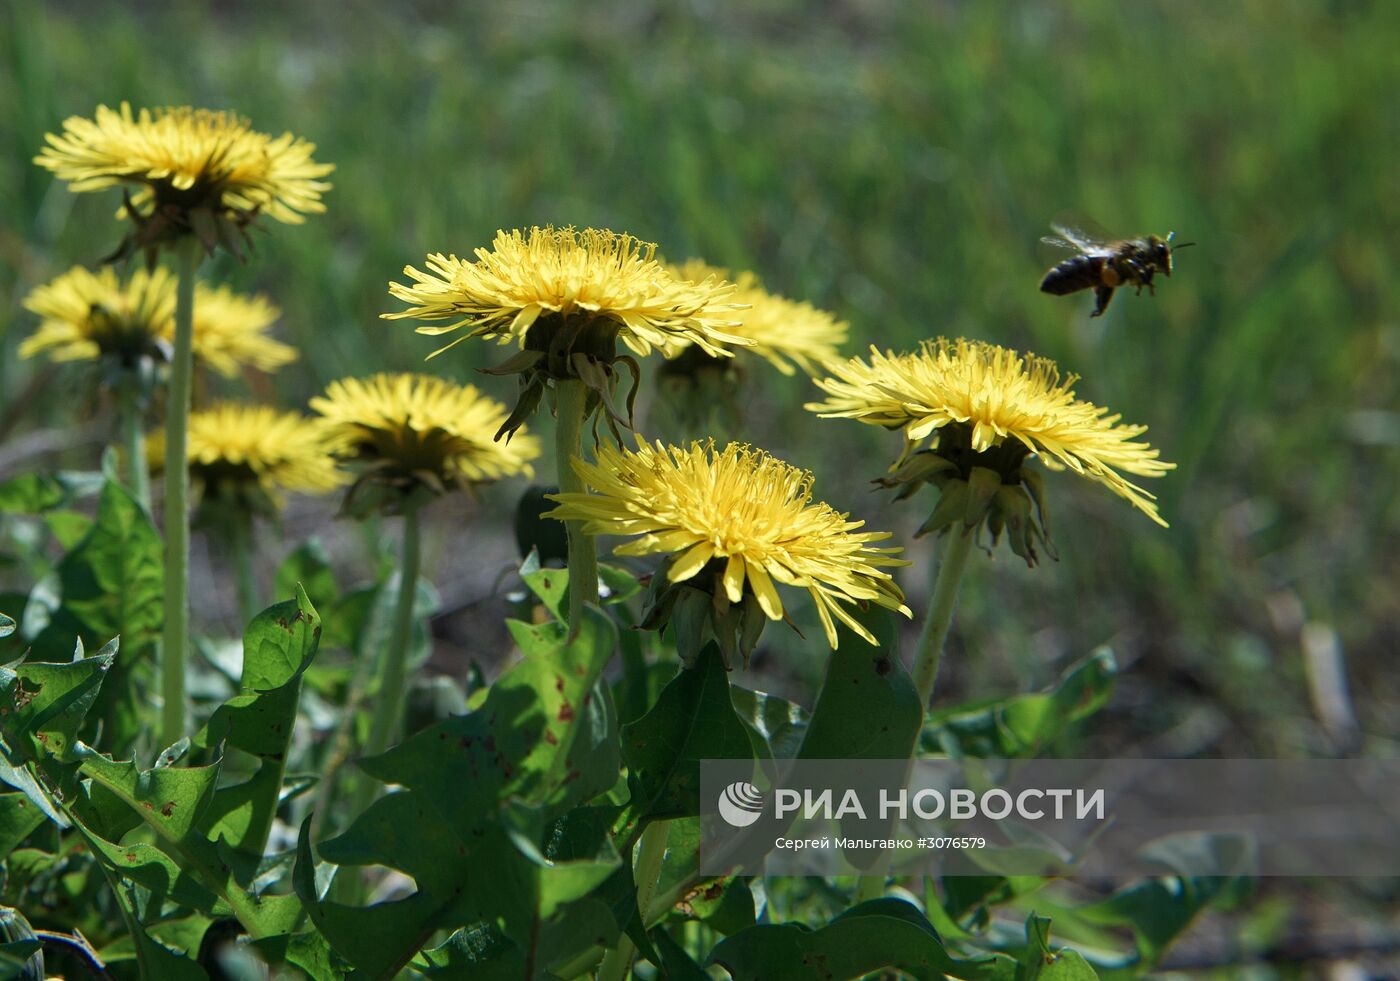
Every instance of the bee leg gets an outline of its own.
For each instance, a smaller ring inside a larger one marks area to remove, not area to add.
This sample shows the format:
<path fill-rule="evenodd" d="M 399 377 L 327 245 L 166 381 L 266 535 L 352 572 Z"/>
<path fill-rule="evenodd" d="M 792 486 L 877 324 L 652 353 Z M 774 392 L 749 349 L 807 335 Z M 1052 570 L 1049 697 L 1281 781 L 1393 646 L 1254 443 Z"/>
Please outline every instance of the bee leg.
<path fill-rule="evenodd" d="M 1114 288 L 1101 286 L 1095 288 L 1096 306 L 1090 317 L 1099 317 L 1105 312 L 1114 294 Z"/>

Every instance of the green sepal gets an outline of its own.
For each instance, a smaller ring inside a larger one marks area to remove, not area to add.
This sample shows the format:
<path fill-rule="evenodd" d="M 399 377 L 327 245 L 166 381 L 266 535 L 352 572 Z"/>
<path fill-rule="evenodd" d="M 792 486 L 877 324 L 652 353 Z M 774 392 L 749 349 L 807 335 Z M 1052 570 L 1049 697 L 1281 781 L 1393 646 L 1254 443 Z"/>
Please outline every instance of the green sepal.
<path fill-rule="evenodd" d="M 899 460 L 888 476 L 875 479 L 874 483 L 885 488 L 900 487 L 895 500 L 908 499 L 925 483 L 931 482 L 940 476 L 957 473 L 957 465 L 932 450 L 923 450 Z"/>
<path fill-rule="evenodd" d="M 518 352 L 499 364 L 492 366 L 478 369 L 481 373 L 496 376 L 501 376 L 528 372 L 535 367 L 544 356 L 544 352 L 525 349 Z"/>
<path fill-rule="evenodd" d="M 916 538 L 945 530 L 953 523 L 962 519 L 966 513 L 969 494 L 967 482 L 960 479 L 950 479 L 940 487 L 938 501 L 931 515 L 915 533 Z"/>
<path fill-rule="evenodd" d="M 1048 512 L 1045 501 L 1044 484 L 1043 475 L 1037 470 L 1024 466 L 1020 470 L 1020 479 L 1035 507 L 1035 520 L 1041 540 L 1047 553 L 1052 560 L 1058 560 L 1058 553 L 1054 547 L 1048 523 Z"/>
<path fill-rule="evenodd" d="M 534 414 L 544 393 L 546 385 L 544 377 L 539 374 L 522 374 L 520 380 L 520 392 L 510 414 L 497 430 L 494 439 L 498 441 L 504 437 L 508 443 L 515 432 L 520 429 L 528 418 Z"/>
<path fill-rule="evenodd" d="M 996 471 L 982 467 L 972 467 L 967 480 L 968 495 L 965 505 L 963 520 L 966 529 L 970 530 L 978 526 L 985 518 L 998 488 L 1002 487 L 1002 478 Z"/>
<path fill-rule="evenodd" d="M 1031 515 L 1031 501 L 1021 488 L 1016 486 L 1002 486 L 995 492 L 989 525 L 994 545 L 1003 527 L 1006 531 L 1009 544 L 1014 553 L 1026 561 L 1027 565 L 1033 567 L 1037 559 L 1034 544 L 1035 527 Z"/>

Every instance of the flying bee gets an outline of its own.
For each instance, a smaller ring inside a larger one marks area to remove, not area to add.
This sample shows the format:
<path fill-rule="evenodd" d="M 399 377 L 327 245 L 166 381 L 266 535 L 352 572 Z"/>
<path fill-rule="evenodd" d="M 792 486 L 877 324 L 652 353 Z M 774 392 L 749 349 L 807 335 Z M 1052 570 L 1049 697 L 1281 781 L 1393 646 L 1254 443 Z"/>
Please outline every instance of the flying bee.
<path fill-rule="evenodd" d="M 1154 275 L 1159 272 L 1170 278 L 1173 251 L 1196 243 L 1173 244 L 1174 231 L 1164 237 L 1158 235 L 1108 242 L 1101 241 L 1078 230 L 1059 225 L 1051 225 L 1059 237 L 1046 237 L 1041 240 L 1046 244 L 1079 253 L 1054 265 L 1044 276 L 1039 290 L 1054 295 L 1067 295 L 1092 287 L 1097 303 L 1090 317 L 1102 316 L 1118 287 L 1134 286 L 1139 295 L 1144 287 L 1155 295 Z"/>

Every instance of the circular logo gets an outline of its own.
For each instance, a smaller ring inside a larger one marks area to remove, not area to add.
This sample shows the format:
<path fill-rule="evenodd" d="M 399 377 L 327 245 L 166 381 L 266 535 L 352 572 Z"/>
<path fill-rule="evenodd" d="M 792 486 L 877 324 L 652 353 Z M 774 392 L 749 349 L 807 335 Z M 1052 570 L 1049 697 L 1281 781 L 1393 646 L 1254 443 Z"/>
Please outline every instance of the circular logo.
<path fill-rule="evenodd" d="M 718 801 L 718 810 L 722 818 L 731 826 L 741 828 L 750 826 L 762 816 L 764 799 L 761 791 L 749 782 L 737 781 L 727 786 L 722 792 Z"/>

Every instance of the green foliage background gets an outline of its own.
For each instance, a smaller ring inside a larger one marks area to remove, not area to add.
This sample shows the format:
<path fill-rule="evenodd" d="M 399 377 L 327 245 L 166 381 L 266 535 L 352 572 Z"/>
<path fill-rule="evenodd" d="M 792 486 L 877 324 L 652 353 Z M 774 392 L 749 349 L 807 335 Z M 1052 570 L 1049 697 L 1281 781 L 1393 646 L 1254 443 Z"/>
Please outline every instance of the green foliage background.
<path fill-rule="evenodd" d="M 647 7 L 623 3 L 116 3 L 9 0 L 0 10 L 0 370 L 5 475 L 38 465 L 25 438 L 71 424 L 74 393 L 13 353 L 33 321 L 18 305 L 26 291 L 77 261 L 92 263 L 117 236 L 114 196 L 69 194 L 29 161 L 48 130 L 102 102 L 181 103 L 238 109 L 261 129 L 307 136 L 338 169 L 327 215 L 259 239 L 260 259 L 244 268 L 223 262 L 210 275 L 267 291 L 285 311 L 280 333 L 302 349 L 302 361 L 275 377 L 249 380 L 257 394 L 294 406 L 339 375 L 418 367 L 433 342 L 376 316 L 391 307 L 384 283 L 428 251 L 470 252 L 498 228 L 550 222 L 613 226 L 659 242 L 670 257 L 697 256 L 758 271 L 772 288 L 832 308 L 852 323 L 853 345 L 906 346 L 930 334 L 964 334 L 1037 350 L 1084 377 L 1079 393 L 1152 427 L 1151 438 L 1181 468 L 1156 486 L 1173 529 L 1161 532 L 1119 502 L 1067 478 L 1050 480 L 1061 561 L 1028 572 L 1008 556 L 974 564 L 949 665 L 950 694 L 1035 686 L 1102 641 L 1114 643 L 1126 671 L 1101 736 L 1126 751 L 1113 726 L 1165 753 L 1211 747 L 1270 756 L 1328 748 L 1307 704 L 1301 638 L 1337 638 L 1346 657 L 1363 729 L 1393 737 L 1400 686 L 1391 667 L 1400 614 L 1393 557 L 1400 545 L 1400 306 L 1400 194 L 1395 183 L 1400 6 L 1363 0 L 1037 4 L 702 2 Z M 817 473 L 819 495 L 905 537 L 925 515 L 865 490 L 896 450 L 896 438 L 847 423 L 819 423 L 800 408 L 811 388 L 755 369 L 744 436 Z M 1123 296 L 1103 320 L 1088 320 L 1088 301 L 1039 295 L 1036 239 L 1064 214 L 1085 214 L 1122 233 L 1172 230 L 1199 242 L 1153 299 Z M 774 629 L 768 669 L 815 683 L 822 663 Z M 465 344 L 434 368 L 466 379 L 501 352 Z M 921 609 L 931 548 L 920 544 L 904 584 Z M 58 446 L 42 462 L 92 467 L 95 448 Z"/>

